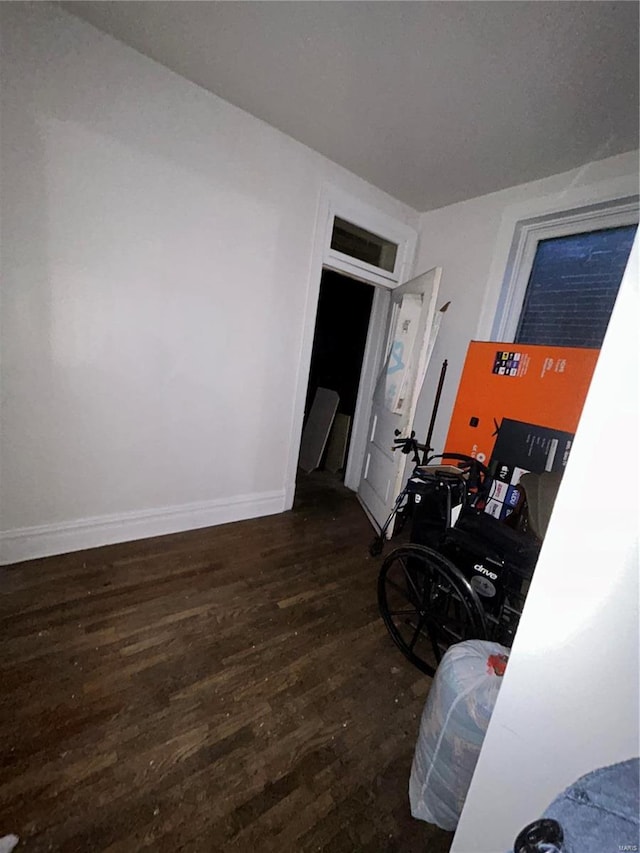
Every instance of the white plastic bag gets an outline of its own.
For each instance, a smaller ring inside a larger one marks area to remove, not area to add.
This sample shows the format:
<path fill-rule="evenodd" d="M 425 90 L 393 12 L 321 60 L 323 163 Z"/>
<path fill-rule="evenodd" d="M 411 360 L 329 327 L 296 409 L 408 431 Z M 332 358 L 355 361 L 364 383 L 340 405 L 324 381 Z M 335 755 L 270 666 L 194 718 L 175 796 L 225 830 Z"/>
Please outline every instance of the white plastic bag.
<path fill-rule="evenodd" d="M 434 824 L 450 832 L 456 828 L 500 687 L 502 678 L 487 661 L 492 656 L 508 656 L 510 650 L 496 643 L 478 640 L 471 640 L 454 645 L 447 650 L 438 668 L 424 708 L 412 766 L 409 789 L 411 812 L 414 817 Z"/>

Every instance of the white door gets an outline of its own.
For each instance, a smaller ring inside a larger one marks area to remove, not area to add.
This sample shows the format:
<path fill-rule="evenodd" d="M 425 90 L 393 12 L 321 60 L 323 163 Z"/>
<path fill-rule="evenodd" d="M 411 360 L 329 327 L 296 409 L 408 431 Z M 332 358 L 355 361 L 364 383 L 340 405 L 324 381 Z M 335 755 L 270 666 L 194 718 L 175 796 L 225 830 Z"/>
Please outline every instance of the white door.
<path fill-rule="evenodd" d="M 408 456 L 392 449 L 397 429 L 403 438 L 411 433 L 418 398 L 424 379 L 437 330 L 436 307 L 441 271 L 439 266 L 394 289 L 391 293 L 390 315 L 388 325 L 388 341 L 374 394 L 361 480 L 358 490 L 360 500 L 371 519 L 379 528 L 383 525 L 401 489 Z"/>

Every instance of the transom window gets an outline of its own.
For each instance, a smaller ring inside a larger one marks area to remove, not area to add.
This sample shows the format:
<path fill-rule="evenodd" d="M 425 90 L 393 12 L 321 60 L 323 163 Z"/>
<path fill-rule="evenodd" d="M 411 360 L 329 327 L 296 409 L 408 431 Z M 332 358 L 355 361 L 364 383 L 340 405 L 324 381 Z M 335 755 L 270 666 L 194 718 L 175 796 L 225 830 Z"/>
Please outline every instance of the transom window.
<path fill-rule="evenodd" d="M 392 272 L 395 266 L 398 249 L 397 244 L 336 216 L 333 225 L 331 240 L 331 248 L 349 256 L 365 262 L 388 272 Z"/>

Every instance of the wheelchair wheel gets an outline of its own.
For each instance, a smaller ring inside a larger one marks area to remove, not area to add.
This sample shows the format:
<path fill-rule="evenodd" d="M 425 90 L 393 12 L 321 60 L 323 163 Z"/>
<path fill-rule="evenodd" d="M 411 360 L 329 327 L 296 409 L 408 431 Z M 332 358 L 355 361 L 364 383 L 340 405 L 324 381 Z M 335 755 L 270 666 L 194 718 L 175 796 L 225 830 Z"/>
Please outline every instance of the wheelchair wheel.
<path fill-rule="evenodd" d="M 395 549 L 384 561 L 378 579 L 378 601 L 381 615 L 392 638 L 405 657 L 423 672 L 433 675 L 442 655 L 450 645 L 468 639 L 488 639 L 484 610 L 480 599 L 468 580 L 456 566 L 440 554 L 424 546 L 412 544 Z"/>

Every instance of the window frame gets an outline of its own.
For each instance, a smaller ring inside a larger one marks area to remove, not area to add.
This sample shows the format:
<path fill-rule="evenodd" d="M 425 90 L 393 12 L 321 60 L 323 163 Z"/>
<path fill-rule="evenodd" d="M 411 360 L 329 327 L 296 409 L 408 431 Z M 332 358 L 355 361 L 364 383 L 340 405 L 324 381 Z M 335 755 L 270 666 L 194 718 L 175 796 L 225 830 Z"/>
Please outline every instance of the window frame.
<path fill-rule="evenodd" d="M 417 235 L 414 229 L 364 204 L 338 193 L 334 193 L 328 205 L 323 252 L 323 263 L 325 267 L 371 283 L 393 288 L 406 279 L 408 271 L 412 265 L 417 243 Z M 341 252 L 331 247 L 334 222 L 336 218 L 344 220 L 398 246 L 393 270 L 388 271 L 367 262 Z"/>
<path fill-rule="evenodd" d="M 631 196 L 618 200 L 519 221 L 516 225 L 491 335 L 491 340 L 513 342 L 516 335 L 539 241 L 611 228 L 638 225 L 639 215 L 638 196 Z"/>

